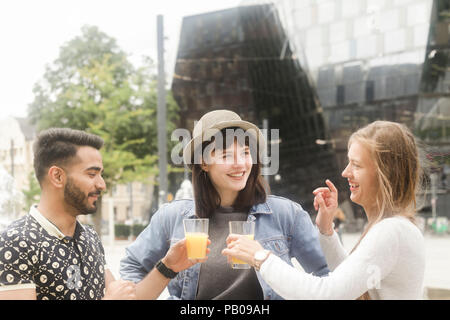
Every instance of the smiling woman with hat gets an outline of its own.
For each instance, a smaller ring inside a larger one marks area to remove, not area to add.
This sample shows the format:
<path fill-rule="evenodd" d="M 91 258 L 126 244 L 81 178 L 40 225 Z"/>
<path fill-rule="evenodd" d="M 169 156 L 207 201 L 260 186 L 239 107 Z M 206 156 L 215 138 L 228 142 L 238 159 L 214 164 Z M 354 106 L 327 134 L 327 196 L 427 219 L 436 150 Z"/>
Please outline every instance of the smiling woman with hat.
<path fill-rule="evenodd" d="M 183 156 L 185 163 L 192 171 L 192 180 L 194 192 L 194 200 L 190 199 L 177 200 L 163 206 L 154 214 L 149 225 L 126 251 L 126 256 L 121 262 L 121 275 L 123 279 L 139 282 L 165 254 L 171 245 L 184 238 L 183 219 L 209 218 L 210 253 L 207 260 L 179 273 L 169 284 L 168 288 L 172 297 L 178 299 L 231 299 L 242 300 L 281 299 L 262 279 L 257 268 L 236 270 L 231 268 L 226 259 L 221 253 L 226 246 L 226 239 L 229 233 L 228 225 L 230 221 L 253 221 L 255 225 L 254 237 L 265 249 L 257 253 L 256 258 L 261 264 L 272 252 L 290 265 L 291 258 L 295 258 L 307 272 L 319 276 L 327 275 L 329 271 L 318 240 L 318 234 L 309 216 L 299 204 L 281 197 L 267 196 L 268 188 L 261 174 L 261 158 L 265 143 L 263 135 L 257 126 L 240 118 L 236 113 L 228 110 L 216 110 L 205 114 L 197 123 L 193 131 L 193 139 L 184 147 Z"/>

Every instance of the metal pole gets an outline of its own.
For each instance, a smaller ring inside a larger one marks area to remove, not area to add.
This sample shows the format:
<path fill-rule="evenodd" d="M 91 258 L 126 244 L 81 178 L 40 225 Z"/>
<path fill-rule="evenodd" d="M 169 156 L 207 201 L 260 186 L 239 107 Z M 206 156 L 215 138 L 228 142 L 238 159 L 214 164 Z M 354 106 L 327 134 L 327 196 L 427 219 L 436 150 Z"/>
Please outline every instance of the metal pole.
<path fill-rule="evenodd" d="M 158 91 L 157 110 L 158 132 L 158 145 L 159 167 L 159 205 L 160 205 L 166 202 L 167 188 L 167 172 L 166 129 L 166 102 L 164 62 L 164 40 L 163 19 L 163 15 L 157 15 L 157 38 L 158 60 Z"/>

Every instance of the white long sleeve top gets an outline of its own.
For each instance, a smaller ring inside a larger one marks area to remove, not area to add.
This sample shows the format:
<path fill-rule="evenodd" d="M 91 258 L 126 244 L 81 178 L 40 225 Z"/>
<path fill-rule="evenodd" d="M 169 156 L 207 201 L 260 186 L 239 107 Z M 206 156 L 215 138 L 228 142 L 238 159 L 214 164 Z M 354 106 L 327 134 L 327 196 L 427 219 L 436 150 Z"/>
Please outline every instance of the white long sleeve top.
<path fill-rule="evenodd" d="M 374 225 L 362 240 L 354 252 L 348 255 L 342 246 L 336 233 L 330 236 L 320 235 L 320 242 L 329 267 L 331 271 L 328 276 L 322 278 L 311 275 L 292 267 L 273 254 L 262 264 L 260 271 L 262 278 L 282 297 L 286 299 L 342 299 L 356 299 L 367 291 L 372 299 L 423 299 L 423 284 L 425 265 L 425 249 L 423 236 L 419 229 L 405 217 L 396 216 L 391 218 L 387 218 Z"/>

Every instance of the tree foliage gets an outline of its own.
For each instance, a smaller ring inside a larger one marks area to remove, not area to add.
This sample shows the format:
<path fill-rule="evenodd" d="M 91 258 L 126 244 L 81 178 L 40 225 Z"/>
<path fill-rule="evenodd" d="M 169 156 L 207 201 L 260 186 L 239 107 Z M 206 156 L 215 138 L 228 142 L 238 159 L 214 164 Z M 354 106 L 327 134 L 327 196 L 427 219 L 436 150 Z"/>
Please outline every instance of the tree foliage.
<path fill-rule="evenodd" d="M 157 101 L 155 67 L 149 58 L 144 59 L 142 66 L 136 68 L 127 59 L 127 55 L 119 47 L 114 39 L 92 26 L 84 26 L 81 35 L 76 37 L 61 47 L 59 57 L 46 70 L 42 80 L 37 83 L 34 88 L 35 100 L 29 105 L 29 116 L 39 129 L 52 127 L 68 127 L 93 133 L 102 137 L 106 141 L 102 152 L 105 171 L 104 177 L 109 187 L 118 182 L 123 183 L 136 180 L 147 181 L 149 176 L 157 174 L 157 119 L 156 115 Z M 167 132 L 174 130 L 177 117 L 177 106 L 169 91 L 167 98 Z M 168 140 L 170 145 L 170 134 Z"/>
<path fill-rule="evenodd" d="M 32 205 L 39 202 L 40 196 L 40 187 L 35 175 L 34 171 L 31 171 L 28 176 L 28 179 L 29 183 L 28 187 L 22 190 L 22 192 L 24 195 L 24 206 L 22 209 L 26 212 L 28 212 L 31 206 Z"/>

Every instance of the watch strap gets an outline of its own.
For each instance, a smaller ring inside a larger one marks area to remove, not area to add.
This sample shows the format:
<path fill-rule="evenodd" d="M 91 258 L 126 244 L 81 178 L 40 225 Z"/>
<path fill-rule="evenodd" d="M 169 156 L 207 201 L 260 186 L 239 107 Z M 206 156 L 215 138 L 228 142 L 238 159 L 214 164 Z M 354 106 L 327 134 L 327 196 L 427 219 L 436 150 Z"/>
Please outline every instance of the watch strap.
<path fill-rule="evenodd" d="M 161 274 L 167 278 L 172 279 L 176 277 L 178 273 L 176 272 L 175 272 L 169 268 L 160 260 L 156 263 L 155 267 Z"/>
<path fill-rule="evenodd" d="M 263 251 L 265 255 L 263 259 L 258 259 L 254 258 L 254 263 L 255 261 L 254 267 L 256 271 L 259 271 L 261 267 L 261 266 L 267 259 L 271 254 L 271 251 L 269 250 L 261 250 L 262 253 Z"/>

